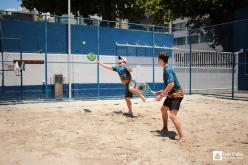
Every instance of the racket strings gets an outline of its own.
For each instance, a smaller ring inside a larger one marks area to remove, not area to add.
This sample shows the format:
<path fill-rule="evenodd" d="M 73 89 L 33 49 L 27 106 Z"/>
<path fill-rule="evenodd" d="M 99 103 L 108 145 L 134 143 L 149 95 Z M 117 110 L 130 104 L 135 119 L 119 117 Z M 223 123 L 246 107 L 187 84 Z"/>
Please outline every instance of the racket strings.
<path fill-rule="evenodd" d="M 137 89 L 142 93 L 145 94 L 146 93 L 150 93 L 151 92 L 149 86 L 148 85 L 144 83 L 141 83 L 137 85 Z"/>
<path fill-rule="evenodd" d="M 96 58 L 96 54 L 92 53 L 90 53 L 87 55 L 87 59 L 90 61 L 94 61 Z"/>

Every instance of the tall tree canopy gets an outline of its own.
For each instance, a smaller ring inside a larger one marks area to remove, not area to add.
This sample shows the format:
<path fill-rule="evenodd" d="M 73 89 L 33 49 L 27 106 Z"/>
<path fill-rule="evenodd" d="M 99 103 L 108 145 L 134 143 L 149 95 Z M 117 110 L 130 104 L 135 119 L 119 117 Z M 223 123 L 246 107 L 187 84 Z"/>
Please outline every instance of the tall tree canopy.
<path fill-rule="evenodd" d="M 206 27 L 210 25 L 214 25 L 226 22 L 230 22 L 234 20 L 235 10 L 244 7 L 248 7 L 248 0 L 150 0 L 145 2 L 145 6 L 150 7 L 149 11 L 152 11 L 153 23 L 160 23 L 164 21 L 177 19 L 178 18 L 184 18 L 186 17 L 190 19 L 187 24 L 189 28 L 196 29 L 192 31 L 193 35 L 197 33 L 205 33 L 205 35 L 210 42 L 210 46 L 214 48 L 216 46 L 221 45 L 225 51 L 232 51 L 232 32 L 233 24 L 226 24 L 221 26 Z"/>
<path fill-rule="evenodd" d="M 182 17 L 190 17 L 190 23 L 193 22 L 195 27 L 204 25 L 215 24 L 232 20 L 235 9 L 246 6 L 248 5 L 248 0 L 181 0 L 89 0 L 71 0 L 72 6 L 72 11 L 76 16 L 79 10 L 81 16 L 85 17 L 96 14 L 103 17 L 103 19 L 114 20 L 118 18 L 131 19 L 137 19 L 142 18 L 146 15 L 149 15 L 152 19 L 153 23 L 157 23 L 161 24 L 167 21 Z M 22 0 L 22 5 L 26 8 L 31 10 L 35 8 L 41 12 L 48 12 L 59 15 L 67 13 L 67 4 L 68 0 Z"/>
<path fill-rule="evenodd" d="M 72 5 L 71 9 L 73 14 L 76 15 L 80 12 L 80 16 L 87 17 L 88 17 L 95 14 L 99 16 L 102 16 L 103 19 L 108 20 L 115 20 L 118 18 L 123 19 L 121 18 L 130 19 L 136 19 L 141 17 L 144 15 L 144 11 L 136 0 L 81 0 L 71 0 L 71 5 Z M 38 11 L 43 12 L 49 12 L 53 14 L 61 15 L 67 13 L 67 6 L 68 0 L 22 0 L 22 5 L 28 9 L 32 11 L 35 7 Z"/>

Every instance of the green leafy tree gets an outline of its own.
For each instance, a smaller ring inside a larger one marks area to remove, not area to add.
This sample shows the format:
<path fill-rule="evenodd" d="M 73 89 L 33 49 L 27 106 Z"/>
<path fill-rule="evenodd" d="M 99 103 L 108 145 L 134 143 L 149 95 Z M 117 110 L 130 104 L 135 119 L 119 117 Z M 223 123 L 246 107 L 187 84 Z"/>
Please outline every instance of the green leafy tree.
<path fill-rule="evenodd" d="M 174 19 L 173 13 L 171 11 L 168 4 L 164 3 L 163 0 L 140 0 L 139 3 L 145 11 L 145 14 L 151 19 L 152 23 L 157 24 L 165 24 L 163 23 L 168 22 Z"/>
<path fill-rule="evenodd" d="M 191 28 L 196 30 L 192 30 L 192 35 L 198 33 L 206 35 L 207 40 L 211 41 L 210 46 L 214 48 L 216 46 L 221 45 L 225 51 L 232 51 L 232 24 L 226 24 L 221 26 L 206 27 L 212 25 L 220 24 L 220 23 L 233 21 L 234 17 L 234 13 L 236 9 L 243 7 L 248 5 L 248 0 L 148 0 L 147 6 L 152 7 L 151 11 L 153 11 L 153 17 L 158 18 L 153 20 L 153 23 L 159 23 L 163 20 L 173 20 L 177 18 L 185 18 L 185 17 L 189 18 L 187 25 L 190 29 Z M 155 9 L 159 6 L 159 10 Z"/>
<path fill-rule="evenodd" d="M 40 12 L 49 12 L 52 14 L 61 15 L 67 13 L 68 1 L 66 0 L 22 0 L 22 6 L 30 10 L 36 9 Z M 97 0 L 91 0 L 89 4 L 89 1 L 71 0 L 72 6 L 72 14 L 73 12 L 76 16 L 78 11 L 79 11 L 81 16 L 87 17 L 96 13 L 97 13 L 98 9 L 98 6 L 96 6 Z"/>
<path fill-rule="evenodd" d="M 71 0 L 72 7 L 71 8 L 73 14 L 76 16 L 79 10 L 80 16 L 87 17 L 88 17 L 95 14 L 102 17 L 105 20 L 113 20 L 113 21 L 118 19 L 135 19 L 140 17 L 144 15 L 144 11 L 139 5 L 139 3 L 136 3 L 136 0 L 89 0 L 91 1 L 83 0 Z M 52 14 L 61 15 L 67 13 L 67 0 L 22 0 L 22 5 L 28 9 L 32 11 L 35 7 L 38 11 L 43 12 L 49 12 Z"/>
<path fill-rule="evenodd" d="M 232 44 L 233 24 L 227 24 L 216 26 L 207 27 L 210 25 L 220 24 L 224 22 L 231 22 L 234 18 L 234 14 L 235 10 L 243 6 L 248 4 L 248 0 L 216 0 L 210 1 L 204 0 L 193 0 L 183 1 L 175 0 L 174 3 L 178 3 L 178 5 L 173 7 L 173 11 L 176 15 L 176 17 L 189 17 L 190 19 L 187 25 L 192 28 L 199 28 L 191 32 L 194 33 L 203 33 L 207 36 L 207 40 L 211 41 L 210 46 L 214 48 L 219 45 L 222 45 L 223 50 L 228 51 L 232 51 Z"/>

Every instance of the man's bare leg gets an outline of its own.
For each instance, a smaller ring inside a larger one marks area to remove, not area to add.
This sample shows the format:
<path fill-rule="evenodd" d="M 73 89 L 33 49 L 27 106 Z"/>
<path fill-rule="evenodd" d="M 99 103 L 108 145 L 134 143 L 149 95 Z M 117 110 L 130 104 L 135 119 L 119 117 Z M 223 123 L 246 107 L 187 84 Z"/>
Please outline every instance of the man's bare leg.
<path fill-rule="evenodd" d="M 134 94 L 135 94 L 142 99 L 143 103 L 144 102 L 146 101 L 146 97 L 139 92 L 139 90 L 138 90 L 133 87 L 129 87 L 129 91 L 133 93 Z"/>
<path fill-rule="evenodd" d="M 169 109 L 167 108 L 169 107 L 163 106 L 162 105 L 161 110 L 163 123 L 163 127 L 161 131 L 168 131 L 168 113 L 167 113 Z"/>
<path fill-rule="evenodd" d="M 171 120 L 169 120 L 169 116 L 170 112 L 168 108 L 167 112 L 168 122 Z"/>
<path fill-rule="evenodd" d="M 125 99 L 128 109 L 128 115 L 129 113 L 132 117 L 133 116 L 132 107 L 132 105 L 130 97 L 126 97 Z"/>
<path fill-rule="evenodd" d="M 179 137 L 179 142 L 185 141 L 184 140 L 184 133 L 183 135 L 181 124 L 177 117 L 177 111 L 175 110 L 171 110 L 169 115 L 171 116 L 169 116 L 175 127 L 178 133 Z"/>

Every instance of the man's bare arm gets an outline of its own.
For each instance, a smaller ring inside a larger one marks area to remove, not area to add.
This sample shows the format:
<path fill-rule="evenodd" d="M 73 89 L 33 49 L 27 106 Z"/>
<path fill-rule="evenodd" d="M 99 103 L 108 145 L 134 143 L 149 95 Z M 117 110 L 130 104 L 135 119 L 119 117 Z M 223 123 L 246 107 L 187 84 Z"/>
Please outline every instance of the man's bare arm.
<path fill-rule="evenodd" d="M 105 68 L 109 70 L 112 70 L 113 72 L 112 66 L 102 63 L 99 61 L 96 62 L 96 63 Z"/>
<path fill-rule="evenodd" d="M 127 69 L 129 72 L 133 72 L 133 68 L 127 67 Z"/>
<path fill-rule="evenodd" d="M 173 83 L 175 82 L 169 82 L 171 83 L 167 84 L 166 88 L 162 91 L 161 95 L 163 96 L 169 93 L 173 88 L 175 84 Z"/>

